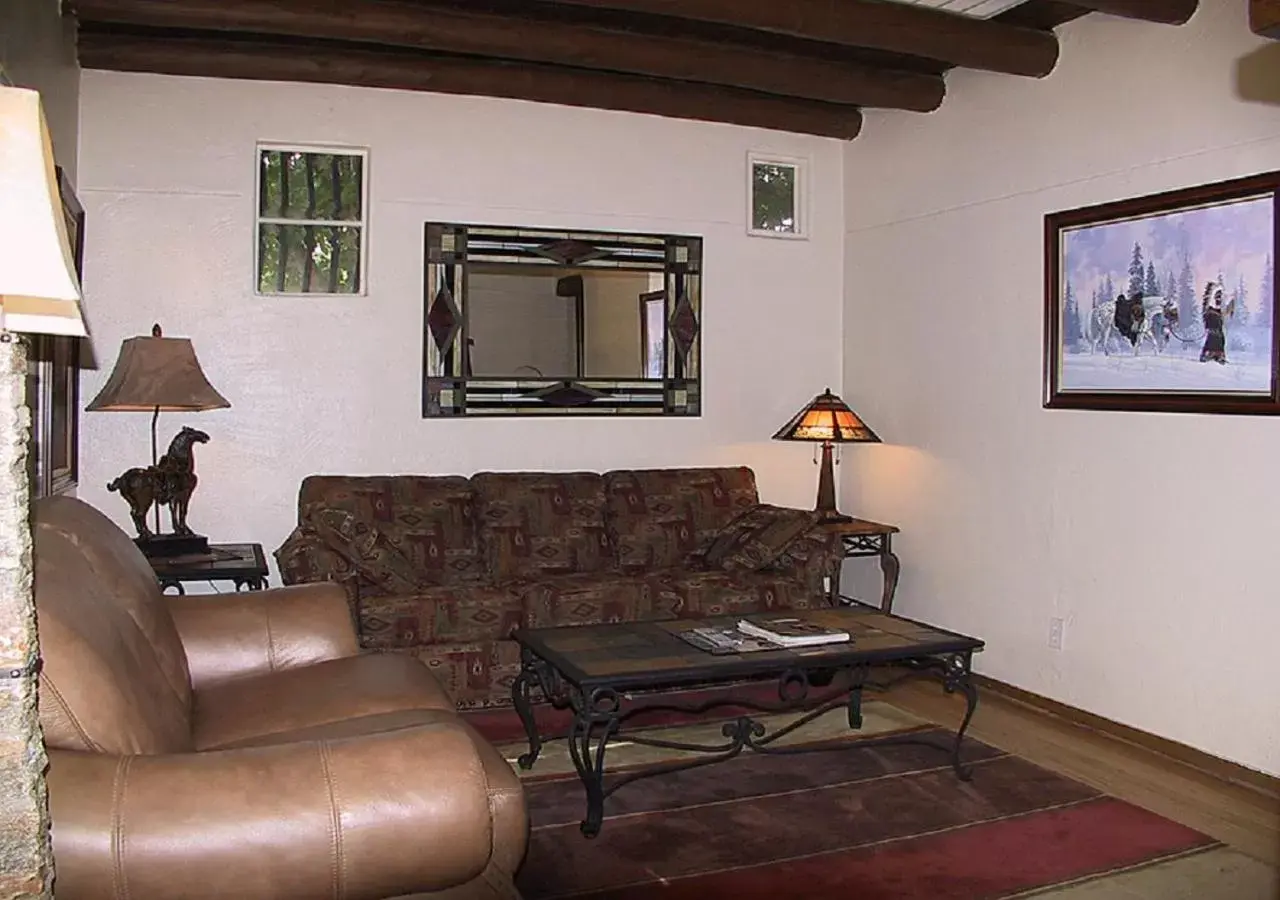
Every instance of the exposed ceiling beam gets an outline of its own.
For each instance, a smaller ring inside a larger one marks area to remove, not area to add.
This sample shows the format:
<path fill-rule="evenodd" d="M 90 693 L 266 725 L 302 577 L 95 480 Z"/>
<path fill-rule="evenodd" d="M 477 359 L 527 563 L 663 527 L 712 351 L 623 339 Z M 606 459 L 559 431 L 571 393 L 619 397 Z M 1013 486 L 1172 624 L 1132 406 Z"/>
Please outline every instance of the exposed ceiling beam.
<path fill-rule="evenodd" d="M 344 3 L 285 0 L 77 0 L 73 5 L 81 21 L 172 28 L 246 32 L 352 41 L 555 64 L 741 87 L 764 92 L 861 106 L 931 111 L 941 104 L 945 90 L 942 76 L 875 68 L 867 65 L 809 58 L 750 47 L 687 38 L 630 33 L 584 24 L 544 21 L 472 12 L 400 0 L 361 0 Z"/>
<path fill-rule="evenodd" d="M 926 7 L 876 0 L 656 0 L 538 0 L 594 8 L 615 9 L 745 27 L 855 47 L 872 48 L 939 60 L 956 66 L 1027 76 L 1044 76 L 1052 70 L 1059 56 L 1057 36 L 1050 32 L 959 15 Z"/>
<path fill-rule="evenodd" d="M 1071 0 L 1076 4 L 1091 10 L 1134 19 L 1164 24 L 1180 25 L 1186 23 L 1196 11 L 1199 0 Z"/>
<path fill-rule="evenodd" d="M 1280 0 L 1249 0 L 1249 18 L 1251 30 L 1261 36 L 1280 41 Z"/>
<path fill-rule="evenodd" d="M 851 139 L 859 133 L 862 117 L 857 107 L 776 96 L 732 87 L 674 82 L 644 77 L 522 63 L 455 58 L 423 52 L 364 49 L 360 47 L 226 38 L 179 38 L 149 34 L 106 33 L 82 25 L 79 38 L 80 65 L 85 68 L 214 77 L 327 83 L 520 99 L 582 107 L 619 110 Z"/>

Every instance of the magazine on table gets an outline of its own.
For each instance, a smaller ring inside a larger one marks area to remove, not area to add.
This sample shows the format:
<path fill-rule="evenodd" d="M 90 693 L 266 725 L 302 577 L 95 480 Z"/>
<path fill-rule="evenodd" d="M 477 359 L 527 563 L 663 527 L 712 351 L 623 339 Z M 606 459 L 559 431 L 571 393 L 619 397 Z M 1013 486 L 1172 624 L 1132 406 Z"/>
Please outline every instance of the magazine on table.
<path fill-rule="evenodd" d="M 844 630 L 826 627 L 817 623 L 796 617 L 776 616 L 754 616 L 742 619 L 738 623 L 738 630 L 747 635 L 763 639 L 783 647 L 803 647 L 851 641 L 851 634 Z"/>
<path fill-rule="evenodd" d="M 677 635 L 691 645 L 715 655 L 721 655 L 762 651 L 776 651 L 782 648 L 777 643 L 761 638 L 747 635 L 733 626 L 706 626 L 678 631 Z"/>

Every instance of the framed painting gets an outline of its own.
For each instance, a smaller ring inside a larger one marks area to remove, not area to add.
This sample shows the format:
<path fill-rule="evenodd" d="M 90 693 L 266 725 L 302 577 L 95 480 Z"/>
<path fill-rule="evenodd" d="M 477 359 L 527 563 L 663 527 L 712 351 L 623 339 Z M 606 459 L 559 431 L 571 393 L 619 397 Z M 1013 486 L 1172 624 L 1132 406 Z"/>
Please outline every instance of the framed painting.
<path fill-rule="evenodd" d="M 1277 253 L 1280 171 L 1045 215 L 1045 407 L 1060 408 L 1266 415 L 1280 414 L 1280 351 L 1274 269 Z"/>
<path fill-rule="evenodd" d="M 29 346 L 28 369 L 28 401 L 33 423 L 29 454 L 29 472 L 34 497 L 64 493 L 74 489 L 78 481 L 79 402 L 79 340 L 75 337 L 41 335 L 33 337 Z M 62 168 L 58 166 L 57 174 L 62 206 L 77 276 L 82 277 L 85 214 Z"/>

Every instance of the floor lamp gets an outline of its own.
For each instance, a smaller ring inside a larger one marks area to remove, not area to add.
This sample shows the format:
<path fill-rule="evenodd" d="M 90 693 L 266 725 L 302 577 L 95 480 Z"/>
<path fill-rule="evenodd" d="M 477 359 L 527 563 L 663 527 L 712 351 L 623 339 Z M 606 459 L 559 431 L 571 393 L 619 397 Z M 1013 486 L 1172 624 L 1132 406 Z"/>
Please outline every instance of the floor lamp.
<path fill-rule="evenodd" d="M 44 772 L 47 762 L 36 707 L 36 675 L 39 653 L 33 597 L 29 488 L 26 461 L 30 425 L 25 407 L 26 349 L 17 332 L 86 336 L 79 308 L 80 293 L 58 190 L 51 144 L 37 91 L 0 86 L 0 684 L 0 767 L 17 774 L 7 778 L 0 792 L 0 842 L 10 860 L 21 860 L 28 871 L 4 873 L 18 883 L 41 885 L 39 897 L 50 897 L 53 872 Z"/>
<path fill-rule="evenodd" d="M 851 517 L 839 513 L 837 508 L 833 466 L 833 444 L 848 442 L 880 442 L 879 438 L 840 397 L 827 389 L 812 400 L 772 437 L 777 440 L 820 441 L 822 446 L 818 489 L 815 507 L 821 523 L 851 522 Z"/>

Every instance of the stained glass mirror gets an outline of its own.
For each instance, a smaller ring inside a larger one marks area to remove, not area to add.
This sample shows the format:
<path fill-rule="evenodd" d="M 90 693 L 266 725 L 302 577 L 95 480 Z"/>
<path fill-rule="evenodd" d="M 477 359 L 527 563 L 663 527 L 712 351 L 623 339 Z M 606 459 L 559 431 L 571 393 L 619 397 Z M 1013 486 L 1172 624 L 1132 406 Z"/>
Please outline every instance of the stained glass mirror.
<path fill-rule="evenodd" d="M 702 238 L 691 236 L 511 227 L 427 222 L 425 232 L 423 417 L 582 415 L 700 416 L 701 282 Z"/>

